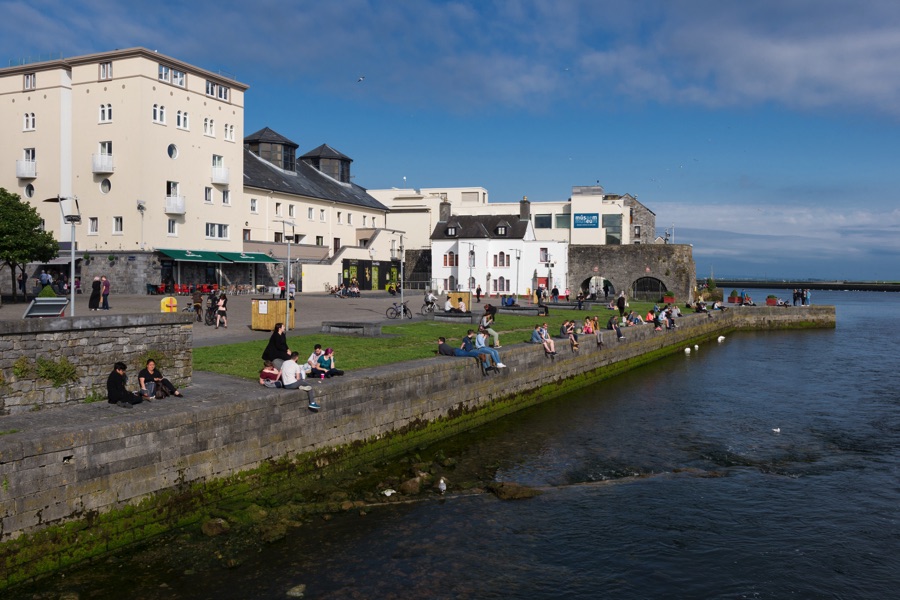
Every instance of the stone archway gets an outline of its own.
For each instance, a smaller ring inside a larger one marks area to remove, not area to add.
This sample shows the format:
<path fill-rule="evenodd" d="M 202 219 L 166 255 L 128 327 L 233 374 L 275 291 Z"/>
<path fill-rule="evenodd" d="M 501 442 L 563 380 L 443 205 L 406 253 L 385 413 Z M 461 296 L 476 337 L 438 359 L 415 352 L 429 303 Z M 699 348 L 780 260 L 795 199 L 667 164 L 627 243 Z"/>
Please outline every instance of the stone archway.
<path fill-rule="evenodd" d="M 610 280 L 604 277 L 595 274 L 591 274 L 583 278 L 579 286 L 580 291 L 584 293 L 586 297 L 590 298 L 591 291 L 593 290 L 595 294 L 595 299 L 603 299 L 607 297 L 614 297 L 616 293 L 616 288 Z"/>
<path fill-rule="evenodd" d="M 657 302 L 664 295 L 669 292 L 666 286 L 660 279 L 654 277 L 647 276 L 636 279 L 631 286 L 631 297 L 637 300 Z"/>

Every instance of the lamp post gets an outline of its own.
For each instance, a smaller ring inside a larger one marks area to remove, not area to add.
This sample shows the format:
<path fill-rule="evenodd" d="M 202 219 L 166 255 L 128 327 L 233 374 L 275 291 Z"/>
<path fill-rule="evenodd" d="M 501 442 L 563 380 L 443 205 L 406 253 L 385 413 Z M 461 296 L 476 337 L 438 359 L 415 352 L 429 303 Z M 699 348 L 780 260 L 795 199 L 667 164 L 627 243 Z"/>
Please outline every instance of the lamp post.
<path fill-rule="evenodd" d="M 287 241 L 287 258 L 285 270 L 286 302 L 284 327 L 286 331 L 290 329 L 290 323 L 291 303 L 290 299 L 291 263 L 291 241 L 294 236 L 295 221 L 291 220 L 281 219 L 275 221 L 283 224 L 283 236 Z M 289 238 L 286 234 L 286 227 L 289 225 L 292 229 L 292 234 Z"/>
<path fill-rule="evenodd" d="M 400 294 L 401 306 L 404 302 L 404 270 L 405 256 L 403 240 L 403 233 L 400 236 L 400 244 L 399 248 L 400 256 Z"/>
<path fill-rule="evenodd" d="M 516 284 L 515 288 L 516 302 L 518 302 L 519 296 L 519 278 L 520 262 L 522 251 L 521 249 L 516 249 L 512 251 L 515 252 L 517 263 L 517 273 Z"/>
<path fill-rule="evenodd" d="M 69 282 L 70 294 L 71 316 L 75 317 L 75 225 L 81 222 L 81 217 L 77 197 L 58 197 L 46 199 L 45 202 L 54 202 L 59 204 L 61 214 L 63 221 L 71 225 L 70 242 L 70 277 Z"/>
<path fill-rule="evenodd" d="M 470 247 L 468 255 L 469 277 L 467 283 L 467 287 L 471 293 L 473 287 L 473 271 L 475 259 L 474 243 L 467 243 Z"/>

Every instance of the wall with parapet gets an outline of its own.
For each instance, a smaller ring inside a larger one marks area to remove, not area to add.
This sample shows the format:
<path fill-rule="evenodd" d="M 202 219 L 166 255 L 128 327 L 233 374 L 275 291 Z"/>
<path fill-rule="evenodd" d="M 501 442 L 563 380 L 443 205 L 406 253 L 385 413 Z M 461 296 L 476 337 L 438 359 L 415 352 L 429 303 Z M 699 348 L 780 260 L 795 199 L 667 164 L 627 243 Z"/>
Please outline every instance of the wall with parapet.
<path fill-rule="evenodd" d="M 661 333 L 648 326 L 627 329 L 627 340 L 619 342 L 606 330 L 602 349 L 583 338 L 580 353 L 570 353 L 560 339 L 558 357 L 549 359 L 538 345 L 507 343 L 501 356 L 509 368 L 485 377 L 472 359 L 438 357 L 362 370 L 314 387 L 322 411 L 309 412 L 305 392 L 263 389 L 257 383 L 206 373 L 195 374 L 203 384 L 190 389 L 185 400 L 156 402 L 127 411 L 103 404 L 81 404 L 59 410 L 0 418 L 0 541 L 5 542 L 52 525 L 85 518 L 96 529 L 96 516 L 193 483 L 214 481 L 284 459 L 337 449 L 427 427 L 430 422 L 463 423 L 454 432 L 477 424 L 465 418 L 494 407 L 486 420 L 541 402 L 577 385 L 585 385 L 736 329 L 834 328 L 835 307 L 816 306 L 799 308 L 744 308 L 682 317 L 676 330 Z M 155 526 L 107 523 L 118 537 L 125 529 L 129 540 L 141 539 L 141 526 L 157 532 L 178 520 L 176 505 L 151 511 Z M 120 346 L 147 334 L 147 324 L 140 330 L 122 323 L 123 340 L 99 352 L 106 366 Z M 24 566 L 0 562 L 0 582 L 16 580 Z M 80 544 L 114 535 L 105 530 L 77 537 Z M 81 549 L 79 555 L 97 551 Z"/>
<path fill-rule="evenodd" d="M 0 321 L 0 416 L 66 405 L 75 405 L 89 398 L 106 400 L 106 380 L 116 361 L 126 362 L 131 383 L 136 381 L 137 373 L 152 354 L 165 376 L 178 385 L 190 385 L 192 373 L 192 314 L 111 315 L 57 318 L 31 318 L 18 321 Z M 67 380 L 54 382 L 47 376 L 52 373 Z M 4 429 L 0 420 L 0 430 Z"/>

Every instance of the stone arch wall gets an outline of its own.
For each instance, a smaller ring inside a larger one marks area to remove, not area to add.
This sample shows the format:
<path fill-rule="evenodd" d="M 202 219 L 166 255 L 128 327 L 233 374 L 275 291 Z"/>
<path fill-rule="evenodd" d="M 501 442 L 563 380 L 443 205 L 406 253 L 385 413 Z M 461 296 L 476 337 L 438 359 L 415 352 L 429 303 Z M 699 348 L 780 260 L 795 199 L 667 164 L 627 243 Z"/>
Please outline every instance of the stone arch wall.
<path fill-rule="evenodd" d="M 652 277 L 661 280 L 668 291 L 674 293 L 677 302 L 681 304 L 691 300 L 696 283 L 696 267 L 692 255 L 692 247 L 688 245 L 662 244 L 637 244 L 633 245 L 605 245 L 601 246 L 569 245 L 568 281 L 580 283 L 594 275 L 599 275 L 609 280 L 617 291 L 630 290 L 634 282 L 641 277 Z"/>

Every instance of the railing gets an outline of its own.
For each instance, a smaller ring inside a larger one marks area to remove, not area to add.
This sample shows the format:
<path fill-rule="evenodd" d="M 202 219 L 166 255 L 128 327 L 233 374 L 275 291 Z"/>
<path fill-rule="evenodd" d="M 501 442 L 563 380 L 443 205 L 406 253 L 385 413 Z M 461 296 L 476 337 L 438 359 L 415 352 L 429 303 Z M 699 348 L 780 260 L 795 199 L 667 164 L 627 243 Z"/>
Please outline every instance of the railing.
<path fill-rule="evenodd" d="M 225 185 L 229 184 L 229 169 L 224 167 L 212 167 L 212 183 L 215 184 Z"/>
<path fill-rule="evenodd" d="M 166 196 L 165 213 L 168 214 L 178 214 L 180 215 L 185 214 L 185 196 L 178 195 L 174 196 Z"/>
<path fill-rule="evenodd" d="M 26 178 L 31 179 L 36 178 L 36 160 L 16 160 L 16 178 Z"/>
<path fill-rule="evenodd" d="M 98 154 L 94 154 L 92 157 L 92 172 L 96 174 L 108 174 L 114 172 L 114 161 L 112 155 Z"/>

